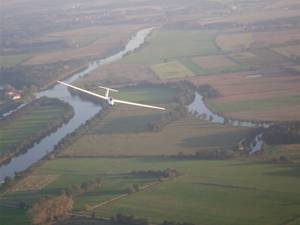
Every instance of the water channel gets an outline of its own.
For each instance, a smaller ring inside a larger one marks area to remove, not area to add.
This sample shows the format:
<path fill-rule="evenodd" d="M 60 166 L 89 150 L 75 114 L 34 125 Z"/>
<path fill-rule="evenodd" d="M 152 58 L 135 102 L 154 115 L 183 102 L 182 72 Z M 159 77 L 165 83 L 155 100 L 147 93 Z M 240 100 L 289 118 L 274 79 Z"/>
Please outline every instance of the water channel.
<path fill-rule="evenodd" d="M 45 91 L 40 92 L 36 94 L 36 98 L 39 98 L 43 96 L 57 98 L 70 104 L 74 109 L 74 117 L 69 122 L 65 124 L 56 131 L 50 134 L 39 142 L 34 144 L 34 146 L 26 151 L 26 153 L 18 155 L 12 158 L 9 163 L 5 164 L 0 167 L 0 182 L 7 176 L 13 177 L 16 172 L 24 171 L 33 164 L 41 159 L 53 150 L 55 145 L 67 135 L 79 127 L 101 110 L 101 106 L 95 104 L 89 101 L 84 100 L 76 96 L 71 95 L 66 86 L 58 84 L 53 87 Z M 139 31 L 131 38 L 123 50 L 113 55 L 98 61 L 91 62 L 87 68 L 80 72 L 73 75 L 63 82 L 70 83 L 76 80 L 87 75 L 100 66 L 114 62 L 122 58 L 127 54 L 132 52 L 141 46 L 145 41 L 147 37 L 154 28 L 148 28 Z M 14 110 L 2 116 L 6 116 L 14 112 Z M 20 109 L 25 104 L 16 109 L 16 110 Z"/>
<path fill-rule="evenodd" d="M 233 119 L 226 119 L 220 115 L 217 114 L 210 110 L 207 106 L 202 95 L 197 92 L 196 91 L 194 101 L 188 106 L 188 110 L 196 116 L 200 117 L 199 118 L 207 120 L 213 123 L 223 124 L 227 123 L 233 126 L 245 127 L 254 128 L 266 128 L 270 126 L 270 123 L 258 122 L 249 121 L 245 121 Z M 256 135 L 249 145 L 250 150 L 249 153 L 250 155 L 254 154 L 262 149 L 263 145 L 263 133 L 260 132 L 260 133 Z"/>
<path fill-rule="evenodd" d="M 101 106 L 73 95 L 71 95 L 67 88 L 60 84 L 58 84 L 53 87 L 45 91 L 40 92 L 36 94 L 36 98 L 39 98 L 43 96 L 57 98 L 70 104 L 74 109 L 74 117 L 69 122 L 65 124 L 56 131 L 50 134 L 39 142 L 34 144 L 34 146 L 24 153 L 13 157 L 9 163 L 1 166 L 0 169 L 0 181 L 4 179 L 7 176 L 13 177 L 16 172 L 24 171 L 33 164 L 41 159 L 53 150 L 55 145 L 68 134 L 71 133 L 83 124 L 101 110 Z M 148 28 L 139 31 L 132 37 L 123 50 L 113 55 L 99 61 L 91 62 L 87 68 L 80 72 L 73 75 L 63 82 L 70 83 L 76 80 L 87 75 L 100 66 L 114 62 L 122 58 L 127 54 L 132 52 L 138 48 L 144 43 L 146 38 L 154 28 Z M 225 118 L 211 111 L 206 105 L 203 96 L 196 92 L 194 101 L 188 106 L 188 110 L 202 118 L 210 121 L 214 123 L 224 124 L 225 122 Z M 266 127 L 270 124 L 262 123 L 258 123 L 247 121 L 232 120 L 228 119 L 226 123 L 236 126 L 251 127 Z M 260 150 L 263 144 L 262 135 L 260 132 L 250 144 L 251 148 L 250 155 Z M 6 116 L 14 112 L 12 111 L 2 116 Z M 23 105 L 16 109 L 17 110 L 23 106 Z"/>

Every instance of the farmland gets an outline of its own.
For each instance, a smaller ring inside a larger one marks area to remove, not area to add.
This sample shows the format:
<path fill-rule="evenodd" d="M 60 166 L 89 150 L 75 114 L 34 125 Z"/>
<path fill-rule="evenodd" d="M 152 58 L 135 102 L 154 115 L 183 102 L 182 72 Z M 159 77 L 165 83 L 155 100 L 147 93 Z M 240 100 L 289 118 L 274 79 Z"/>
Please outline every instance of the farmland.
<path fill-rule="evenodd" d="M 125 106 L 118 106 L 111 111 L 105 118 L 97 122 L 81 137 L 73 143 L 60 154 L 64 156 L 96 156 L 141 155 L 173 155 L 181 152 L 189 154 L 204 151 L 212 152 L 218 149 L 233 149 L 240 140 L 249 135 L 253 131 L 250 129 L 233 127 L 220 125 L 202 121 L 194 118 L 187 118 L 176 121 L 168 125 L 160 132 L 151 132 L 148 127 L 153 123 L 160 120 L 162 113 L 154 111 L 127 107 Z M 171 106 L 170 101 L 174 98 L 170 98 L 168 104 L 164 104 L 167 108 Z M 161 101 L 159 94 L 156 99 Z M 157 104 L 158 102 L 153 101 L 153 104 Z"/>
<path fill-rule="evenodd" d="M 162 86 L 153 86 L 141 85 L 139 86 L 134 86 L 130 87 L 130 86 L 120 88 L 120 93 L 117 93 L 113 95 L 115 97 L 129 100 L 130 99 L 134 101 L 141 101 L 152 104 L 162 104 L 167 102 L 171 102 L 175 100 L 176 92 L 176 88 L 172 87 Z"/>
<path fill-rule="evenodd" d="M 255 68 L 259 68 L 264 65 L 268 64 L 272 64 L 276 65 L 276 64 L 285 62 L 286 58 L 277 53 L 272 51 L 268 49 L 262 49 L 264 48 L 260 49 L 256 49 L 251 51 L 234 54 L 232 56 L 236 61 L 245 65 L 249 65 Z"/>
<path fill-rule="evenodd" d="M 291 43 L 296 42 L 300 40 L 300 35 L 298 31 L 296 30 L 291 29 L 291 30 L 278 31 L 260 32 L 254 32 L 253 34 L 253 38 L 255 42 L 256 45 L 263 46 L 267 46 L 282 45 Z"/>
<path fill-rule="evenodd" d="M 228 34 L 218 35 L 216 41 L 216 42 L 220 48 L 224 51 L 232 51 L 242 49 L 249 48 L 253 42 L 253 37 L 251 33 L 237 33 L 235 34 Z"/>
<path fill-rule="evenodd" d="M 159 132 L 154 132 L 150 130 L 151 125 L 159 122 L 165 113 L 160 111 L 140 109 L 135 107 L 131 107 L 120 105 L 113 108 L 108 115 L 98 120 L 81 136 L 69 146 L 64 149 L 60 154 L 62 156 L 105 156 L 156 155 L 172 155 L 181 153 L 193 154 L 197 152 L 202 151 L 211 153 L 219 149 L 224 149 L 229 150 L 233 149 L 240 140 L 248 136 L 252 131 L 252 129 L 233 127 L 209 123 L 196 118 L 186 118 L 170 123 Z M 139 86 L 135 87 L 127 87 L 121 88 L 120 95 L 115 97 L 150 104 L 161 105 L 171 110 L 176 102 L 177 92 L 175 88 L 164 86 Z"/>
<path fill-rule="evenodd" d="M 147 45 L 142 49 L 124 59 L 125 62 L 130 63 L 151 64 L 155 64 L 164 62 L 164 60 L 170 60 L 175 59 L 180 57 L 200 55 L 207 55 L 216 53 L 218 51 L 215 45 L 214 39 L 215 35 L 215 31 L 210 31 L 204 32 L 193 30 L 186 31 L 174 30 L 158 30 L 160 31 L 155 31 L 149 39 Z"/>
<path fill-rule="evenodd" d="M 149 81 L 153 82 L 158 80 L 156 76 L 152 70 L 148 66 L 137 64 L 112 63 L 112 64 L 103 66 L 98 68 L 94 71 L 90 73 L 91 74 L 78 82 L 82 85 L 91 85 L 97 83 L 108 86 L 115 85 L 122 85 L 135 84 L 136 82 Z"/>
<path fill-rule="evenodd" d="M 39 175 L 59 175 L 57 179 L 43 189 L 42 193 L 54 193 L 70 185 L 79 183 L 90 178 L 101 175 L 103 184 L 101 188 L 75 198 L 75 211 L 84 210 L 84 205 L 88 203 L 91 205 L 100 203 L 119 195 L 132 183 L 148 183 L 152 180 L 144 177 L 134 178 L 125 174 L 134 171 L 173 168 L 180 172 L 180 176 L 168 181 L 164 181 L 153 187 L 128 196 L 99 208 L 95 210 L 97 216 L 108 217 L 120 212 L 133 214 L 142 218 L 147 218 L 152 222 L 161 222 L 166 219 L 199 224 L 256 224 L 281 224 L 289 220 L 296 220 L 299 215 L 300 200 L 299 193 L 300 188 L 299 175 L 292 167 L 265 163 L 257 163 L 249 161 L 217 161 L 177 160 L 170 158 L 151 157 L 143 158 L 121 158 L 117 159 L 107 158 L 58 159 L 47 162 L 36 170 Z M 17 196 L 27 202 L 36 198 L 37 194 L 26 192 L 21 192 Z M 0 201 L 7 204 L 16 202 L 16 195 L 8 194 Z M 12 218 L 8 216 L 7 225 L 12 224 Z M 227 206 L 230 201 L 230 207 Z"/>
<path fill-rule="evenodd" d="M 228 103 L 219 104 L 215 105 L 211 104 L 210 106 L 215 110 L 222 113 L 237 112 L 244 111 L 261 109 L 265 108 L 280 107 L 287 107 L 290 105 L 295 105 L 300 102 L 300 96 L 295 95 L 297 96 L 290 96 L 273 98 L 259 99 L 243 101 L 240 101 Z"/>
<path fill-rule="evenodd" d="M 179 62 L 175 61 L 170 61 L 172 62 L 168 62 L 154 65 L 152 68 L 160 79 L 163 80 L 171 79 L 188 77 L 189 76 L 193 76 L 193 73 L 187 68 Z"/>
<path fill-rule="evenodd" d="M 243 119 L 264 120 L 287 120 L 300 118 L 298 109 L 299 105 L 299 85 L 300 79 L 296 76 L 282 76 L 270 73 L 257 74 L 255 73 L 230 73 L 232 74 L 216 75 L 212 75 L 205 77 L 194 77 L 192 81 L 196 84 L 209 84 L 219 91 L 221 95 L 220 97 L 208 100 L 208 103 L 213 109 L 224 113 L 224 115 L 232 116 Z M 219 79 L 221 75 L 225 79 Z"/>
<path fill-rule="evenodd" d="M 285 56 L 290 57 L 300 56 L 300 45 L 292 45 L 284 47 L 273 48 L 274 51 Z"/>
<path fill-rule="evenodd" d="M 38 64 L 42 64 L 53 63 L 59 61 L 64 61 L 80 59 L 88 57 L 92 57 L 97 58 L 102 55 L 104 55 L 111 51 L 114 48 L 119 48 L 123 47 L 124 43 L 119 43 L 123 40 L 128 40 L 131 34 L 135 32 L 141 28 L 140 26 L 119 26 L 117 27 L 114 26 L 110 27 L 94 27 L 71 30 L 65 32 L 53 33 L 48 34 L 49 37 L 63 40 L 70 44 L 73 48 L 66 49 L 47 52 L 38 54 L 26 61 L 25 65 Z M 115 35 L 117 31 L 118 35 Z"/>
<path fill-rule="evenodd" d="M 32 143 L 48 130 L 50 130 L 62 124 L 65 120 L 69 119 L 72 115 L 72 109 L 67 105 L 57 100 L 53 99 L 42 98 L 32 103 L 28 106 L 19 111 L 13 118 L 6 119 L 0 121 L 1 128 L 0 137 L 0 148 L 2 154 L 9 154 L 12 149 L 15 151 L 22 150 L 24 145 L 25 146 L 32 144 Z"/>
<path fill-rule="evenodd" d="M 88 109 L 82 107 L 78 115 L 90 120 L 65 137 L 61 137 L 60 142 L 49 155 L 23 173 L 17 172 L 14 180 L 5 179 L 0 194 L 0 223 L 7 225 L 31 225 L 27 209 L 46 196 L 64 193 L 74 200 L 72 215 L 78 215 L 64 222 L 54 221 L 54 225 L 93 224 L 113 225 L 104 220 L 119 213 L 130 214 L 149 220 L 149 224 L 158 225 L 166 220 L 203 225 L 295 225 L 300 223 L 300 189 L 299 144 L 273 145 L 263 144 L 262 150 L 251 155 L 241 149 L 241 141 L 257 134 L 261 129 L 233 126 L 228 123 L 220 124 L 212 123 L 207 115 L 193 115 L 185 111 L 196 89 L 205 97 L 205 102 L 210 109 L 227 117 L 245 120 L 289 121 L 300 119 L 299 19 L 300 5 L 297 0 L 234 1 L 230 0 L 186 1 L 120 0 L 63 1 L 56 0 L 35 4 L 38 0 L 10 1 L 5 0 L 0 12 L 5 23 L 1 45 L 1 81 L 23 87 L 34 83 L 38 88 L 45 87 L 55 81 L 85 68 L 90 63 L 119 51 L 138 30 L 145 28 L 154 28 L 141 47 L 127 54 L 121 59 L 110 64 L 101 65 L 86 76 L 79 75 L 79 80 L 73 80 L 73 84 L 101 94 L 105 93 L 98 85 L 115 88 L 121 92 L 111 94 L 114 98 L 165 107 L 167 111 L 162 111 L 117 104 L 112 107 L 105 103 L 101 111 L 91 118 L 84 114 Z M 30 108 L 24 114 L 18 114 L 6 123 L 0 122 L 0 148 L 15 148 L 45 129 L 50 123 L 64 116 L 64 107 L 57 103 Z M 178 172 L 177 176 L 165 178 L 160 173 L 169 168 Z M 90 100 L 81 94 L 82 99 L 73 96 L 80 107 L 81 100 Z M 90 188 L 86 185 L 98 179 L 97 185 Z"/>
<path fill-rule="evenodd" d="M 18 54 L 20 55 L 0 55 L 0 68 L 3 67 L 10 67 L 15 66 L 22 63 L 29 58 L 30 58 L 30 55 L 22 54 Z"/>
<path fill-rule="evenodd" d="M 24 210 L 20 209 L 11 208 L 11 207 L 0 206 L 0 212 L 1 210 L 0 219 L 1 223 L 9 225 L 29 225 L 30 223 L 30 221 Z"/>
<path fill-rule="evenodd" d="M 205 69 L 219 68 L 222 67 L 231 67 L 237 65 L 233 61 L 221 55 L 217 55 L 215 56 L 197 57 L 193 58 L 193 61 L 199 65 L 201 67 Z"/>

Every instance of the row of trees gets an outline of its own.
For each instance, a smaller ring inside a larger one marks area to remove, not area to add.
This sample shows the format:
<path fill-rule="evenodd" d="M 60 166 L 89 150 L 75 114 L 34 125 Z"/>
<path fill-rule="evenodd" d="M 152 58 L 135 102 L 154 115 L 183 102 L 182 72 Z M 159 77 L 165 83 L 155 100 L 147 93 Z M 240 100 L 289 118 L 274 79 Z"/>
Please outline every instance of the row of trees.
<path fill-rule="evenodd" d="M 190 104 L 193 100 L 195 96 L 196 87 L 191 83 L 187 81 L 179 81 L 179 82 L 164 84 L 162 85 L 167 85 L 172 87 L 176 89 L 177 91 L 176 90 L 175 102 L 178 104 L 174 107 L 167 113 L 162 114 L 159 120 L 153 122 L 149 124 L 150 131 L 156 132 L 160 131 L 167 125 L 172 122 L 180 119 L 187 116 L 188 115 L 188 111 L 186 107 L 186 105 Z"/>
<path fill-rule="evenodd" d="M 111 222 L 114 224 L 131 225 L 150 225 L 150 224 L 147 219 L 144 219 L 138 218 L 133 215 L 127 215 L 120 213 L 119 213 L 112 217 L 111 218 Z"/>
<path fill-rule="evenodd" d="M 112 217 L 111 218 L 111 222 L 114 224 L 131 225 L 150 225 L 151 223 L 146 219 L 139 218 L 133 215 L 128 215 L 120 213 L 119 213 Z M 172 221 L 164 221 L 161 223 L 157 225 L 194 225 L 196 224 L 183 222 L 184 223 Z"/>
<path fill-rule="evenodd" d="M 144 170 L 132 171 L 131 174 L 141 176 L 153 176 L 159 178 L 161 177 L 166 178 L 170 178 L 175 177 L 180 175 L 180 174 L 176 169 L 172 169 L 168 168 L 164 170 Z"/>
<path fill-rule="evenodd" d="M 49 223 L 53 223 L 53 222 L 58 220 L 67 218 L 69 216 L 69 212 L 72 210 L 73 206 L 73 201 L 72 197 L 65 194 L 64 194 L 57 196 L 53 196 L 40 199 L 38 202 L 34 203 L 30 209 L 28 210 L 28 214 L 31 219 L 31 221 L 33 225 L 37 225 Z"/>
<path fill-rule="evenodd" d="M 221 96 L 221 94 L 214 88 L 210 85 L 206 84 L 204 85 L 202 85 L 198 86 L 197 91 L 205 98 L 213 98 Z"/>
<path fill-rule="evenodd" d="M 51 132 L 55 131 L 59 127 L 64 123 L 68 121 L 73 117 L 74 113 L 72 106 L 68 104 L 57 99 L 52 99 L 45 97 L 36 100 L 26 106 L 20 110 L 6 117 L 0 121 L 0 125 L 3 127 L 13 122 L 23 115 L 30 113 L 34 110 L 38 110 L 41 107 L 46 105 L 49 106 L 56 106 L 54 107 L 60 106 L 64 109 L 61 117 L 59 117 L 55 120 L 49 121 L 47 125 L 42 129 L 35 133 L 24 141 L 16 144 L 6 145 L 3 147 L 2 154 L 0 154 L 0 164 L 5 162 L 15 155 L 26 151 L 35 144 L 34 143 L 40 140 Z"/>
<path fill-rule="evenodd" d="M 234 153 L 234 151 L 233 150 L 225 149 L 219 149 L 213 150 L 209 149 L 211 150 L 203 150 L 193 153 L 187 153 L 179 152 L 177 155 L 173 156 L 174 158 L 184 160 L 206 159 L 209 160 L 219 159 L 221 160 L 230 158 Z"/>
<path fill-rule="evenodd" d="M 160 119 L 149 124 L 150 131 L 154 132 L 158 132 L 162 130 L 163 128 L 164 127 L 170 123 L 186 116 L 187 116 L 188 112 L 187 107 L 186 109 L 185 105 L 181 105 L 177 106 L 167 113 L 163 114 L 162 114 Z"/>
<path fill-rule="evenodd" d="M 138 184 L 134 184 L 132 185 L 127 189 L 127 193 L 130 194 L 135 193 L 140 191 L 140 185 Z"/>
<path fill-rule="evenodd" d="M 267 129 L 266 130 L 263 136 L 264 139 L 266 143 L 270 145 L 289 144 L 293 144 L 300 143 L 300 121 L 294 121 L 290 122 L 285 122 L 277 124 L 271 126 Z"/>
<path fill-rule="evenodd" d="M 64 149 L 65 149 L 72 144 L 80 137 L 84 134 L 89 130 L 90 125 L 94 124 L 101 120 L 104 117 L 110 112 L 110 108 L 105 106 L 104 106 L 101 111 L 100 111 L 93 117 L 88 120 L 82 125 L 71 133 L 67 134 L 57 145 L 55 145 L 53 153 L 52 151 L 52 156 L 55 157 Z M 72 157 L 72 155 L 63 155 L 66 157 Z"/>
<path fill-rule="evenodd" d="M 65 189 L 65 194 L 69 196 L 74 196 L 82 194 L 87 192 L 92 191 L 100 187 L 101 187 L 102 181 L 101 183 L 101 178 L 96 178 L 86 181 L 83 182 L 79 185 L 73 185 Z"/>
<path fill-rule="evenodd" d="M 158 225 L 196 225 L 194 223 L 190 223 L 184 222 L 180 223 L 182 222 L 170 221 L 165 221 L 162 223 Z"/>

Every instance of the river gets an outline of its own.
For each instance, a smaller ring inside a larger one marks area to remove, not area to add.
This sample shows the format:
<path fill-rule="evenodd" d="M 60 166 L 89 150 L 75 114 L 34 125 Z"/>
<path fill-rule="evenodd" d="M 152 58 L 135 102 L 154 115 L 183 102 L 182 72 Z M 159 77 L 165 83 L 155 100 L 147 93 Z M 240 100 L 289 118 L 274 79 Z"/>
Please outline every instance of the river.
<path fill-rule="evenodd" d="M 266 128 L 270 126 L 270 123 L 261 122 L 243 121 L 242 120 L 226 119 L 220 115 L 217 114 L 210 110 L 205 103 L 204 98 L 202 95 L 197 92 L 196 91 L 194 100 L 188 107 L 188 111 L 199 117 L 199 118 L 207 120 L 214 123 L 224 124 L 225 122 L 230 125 L 235 126 L 254 128 Z M 262 148 L 264 143 L 263 140 L 263 133 L 258 133 L 250 143 L 249 147 L 250 149 L 249 154 L 251 155 L 256 153 L 257 152 L 261 151 Z"/>
<path fill-rule="evenodd" d="M 12 158 L 10 162 L 0 167 L 0 181 L 4 179 L 7 176 L 14 177 L 16 172 L 24 171 L 33 164 L 41 159 L 53 150 L 55 145 L 64 138 L 67 134 L 71 133 L 83 124 L 101 110 L 101 106 L 75 96 L 71 95 L 66 86 L 58 84 L 53 87 L 45 91 L 40 92 L 36 94 L 36 98 L 39 98 L 43 96 L 50 97 L 54 97 L 69 103 L 74 109 L 74 117 L 69 122 L 65 124 L 56 131 L 50 134 L 39 142 L 34 144 L 34 146 L 26 151 L 26 153 L 18 155 Z M 73 75 L 63 82 L 70 83 L 76 80 L 87 75 L 91 72 L 99 67 L 99 66 L 111 63 L 119 60 L 127 54 L 132 52 L 138 48 L 144 43 L 146 38 L 154 28 L 148 28 L 139 31 L 131 38 L 123 50 L 113 55 L 98 61 L 91 62 L 87 68 L 80 72 Z"/>

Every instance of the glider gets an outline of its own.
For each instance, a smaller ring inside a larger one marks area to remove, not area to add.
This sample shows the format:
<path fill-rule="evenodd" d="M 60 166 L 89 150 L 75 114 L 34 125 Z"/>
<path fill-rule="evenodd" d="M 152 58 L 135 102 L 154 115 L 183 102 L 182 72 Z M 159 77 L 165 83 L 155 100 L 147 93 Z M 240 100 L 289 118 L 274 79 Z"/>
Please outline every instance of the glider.
<path fill-rule="evenodd" d="M 124 101 L 122 100 L 112 98 L 114 97 L 109 96 L 109 92 L 111 91 L 114 92 L 118 92 L 118 90 L 112 89 L 107 87 L 99 86 L 98 87 L 106 90 L 106 92 L 105 96 L 101 95 L 98 94 L 81 88 L 65 83 L 61 81 L 56 81 L 61 84 L 72 88 L 77 90 L 91 95 L 106 100 L 110 105 L 114 105 L 115 103 L 119 103 L 124 104 L 136 106 L 148 108 L 158 109 L 161 110 L 165 110 L 165 108 L 149 105 L 137 103 L 135 102 Z"/>

